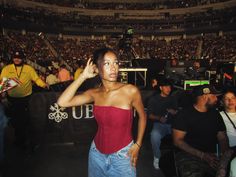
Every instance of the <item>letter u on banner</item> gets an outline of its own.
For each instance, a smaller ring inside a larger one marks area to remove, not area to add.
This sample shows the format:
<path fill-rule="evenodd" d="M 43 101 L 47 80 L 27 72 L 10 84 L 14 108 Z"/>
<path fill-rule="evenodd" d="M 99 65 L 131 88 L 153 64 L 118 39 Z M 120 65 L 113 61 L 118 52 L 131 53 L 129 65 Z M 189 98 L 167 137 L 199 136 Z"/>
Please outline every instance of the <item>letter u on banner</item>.
<path fill-rule="evenodd" d="M 87 105 L 83 105 L 76 107 L 72 107 L 72 116 L 74 119 L 89 118 L 94 118 L 93 113 L 93 104 L 85 104 Z M 76 114 L 79 113 L 79 115 Z"/>
<path fill-rule="evenodd" d="M 79 107 L 72 107 L 72 117 L 75 119 L 81 119 L 83 116 L 83 111 L 82 106 L 77 106 Z M 78 112 L 80 112 L 80 115 L 78 116 L 75 114 Z"/>

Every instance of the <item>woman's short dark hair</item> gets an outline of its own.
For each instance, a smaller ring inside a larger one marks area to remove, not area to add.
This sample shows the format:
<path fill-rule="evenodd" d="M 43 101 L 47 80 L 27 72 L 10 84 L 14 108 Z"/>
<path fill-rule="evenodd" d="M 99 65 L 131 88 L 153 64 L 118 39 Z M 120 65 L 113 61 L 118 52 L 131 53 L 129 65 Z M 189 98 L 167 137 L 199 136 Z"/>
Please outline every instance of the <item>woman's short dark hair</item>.
<path fill-rule="evenodd" d="M 236 96 L 236 94 L 234 90 L 230 89 L 229 89 L 225 91 L 223 95 L 223 98 L 225 98 L 226 94 L 231 93 L 235 96 Z"/>
<path fill-rule="evenodd" d="M 118 58 L 117 52 L 114 50 L 110 48 L 106 47 L 102 48 L 100 48 L 94 51 L 93 56 L 93 60 L 94 64 L 96 64 L 99 70 L 101 67 L 101 65 L 104 60 L 104 58 L 105 54 L 109 52 L 114 53 L 117 57 Z"/>

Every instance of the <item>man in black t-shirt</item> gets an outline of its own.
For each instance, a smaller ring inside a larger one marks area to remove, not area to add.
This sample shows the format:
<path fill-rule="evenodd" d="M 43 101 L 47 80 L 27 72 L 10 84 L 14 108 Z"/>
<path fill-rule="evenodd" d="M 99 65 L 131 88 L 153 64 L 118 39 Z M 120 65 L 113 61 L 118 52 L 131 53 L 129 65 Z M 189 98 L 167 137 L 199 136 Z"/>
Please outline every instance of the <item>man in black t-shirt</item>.
<path fill-rule="evenodd" d="M 180 177 L 201 177 L 207 173 L 214 176 L 217 170 L 219 162 L 219 159 L 217 155 L 217 143 L 219 143 L 221 152 L 224 153 L 228 148 L 228 140 L 225 131 L 226 129 L 223 121 L 218 111 L 213 108 L 217 101 L 216 93 L 214 89 L 208 85 L 196 86 L 193 91 L 194 105 L 187 109 L 182 110 L 177 117 L 174 122 L 172 127 L 173 129 L 173 139 L 174 143 L 180 150 L 176 155 L 176 163 L 178 168 L 180 172 Z"/>
<path fill-rule="evenodd" d="M 160 89 L 161 93 L 153 95 L 148 102 L 148 117 L 152 122 L 153 120 L 153 127 L 151 133 L 151 141 L 154 157 L 153 165 L 155 169 L 159 169 L 159 161 L 161 154 L 160 149 L 161 139 L 165 136 L 169 134 L 171 134 L 171 124 L 173 117 L 176 113 L 177 107 L 177 103 L 176 99 L 172 96 L 170 95 L 171 91 L 171 84 L 168 79 L 163 79 L 161 80 L 160 80 L 158 85 Z"/>

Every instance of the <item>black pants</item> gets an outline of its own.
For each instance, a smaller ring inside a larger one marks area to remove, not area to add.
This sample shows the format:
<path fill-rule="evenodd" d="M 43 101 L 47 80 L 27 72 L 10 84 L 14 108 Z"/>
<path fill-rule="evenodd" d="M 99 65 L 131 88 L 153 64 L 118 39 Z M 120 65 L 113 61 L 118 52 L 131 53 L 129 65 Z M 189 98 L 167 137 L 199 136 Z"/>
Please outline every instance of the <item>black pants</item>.
<path fill-rule="evenodd" d="M 27 136 L 29 128 L 29 117 L 28 108 L 28 104 L 30 97 L 31 96 L 28 96 L 20 98 L 12 97 L 8 97 L 9 105 L 8 115 L 10 118 L 10 122 L 13 127 L 15 131 L 15 141 L 16 145 L 23 146 L 24 146 L 27 140 Z"/>

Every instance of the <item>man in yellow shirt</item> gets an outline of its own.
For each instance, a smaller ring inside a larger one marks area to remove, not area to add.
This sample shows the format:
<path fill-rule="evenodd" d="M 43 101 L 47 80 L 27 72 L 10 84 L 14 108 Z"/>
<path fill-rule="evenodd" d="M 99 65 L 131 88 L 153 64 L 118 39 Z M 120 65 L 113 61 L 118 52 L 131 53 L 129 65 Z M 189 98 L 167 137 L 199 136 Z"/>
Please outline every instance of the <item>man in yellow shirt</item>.
<path fill-rule="evenodd" d="M 80 60 L 78 63 L 78 67 L 75 72 L 74 75 L 74 80 L 76 80 L 80 75 L 83 71 L 84 70 L 84 66 L 82 62 Z"/>
<path fill-rule="evenodd" d="M 43 88 L 47 87 L 47 84 L 43 82 L 37 74 L 33 67 L 30 66 L 24 63 L 25 56 L 23 52 L 21 51 L 17 51 L 13 53 L 13 64 L 10 64 L 4 67 L 1 73 L 0 80 L 4 77 L 9 78 L 15 78 L 19 80 L 21 84 L 12 89 L 7 92 L 8 100 L 10 104 L 9 113 L 9 115 L 11 119 L 10 121 L 15 130 L 15 144 L 21 148 L 24 148 L 26 142 L 27 130 L 29 123 L 28 106 L 28 102 L 32 93 L 32 81 L 36 83 L 39 87 L 43 87 Z"/>

